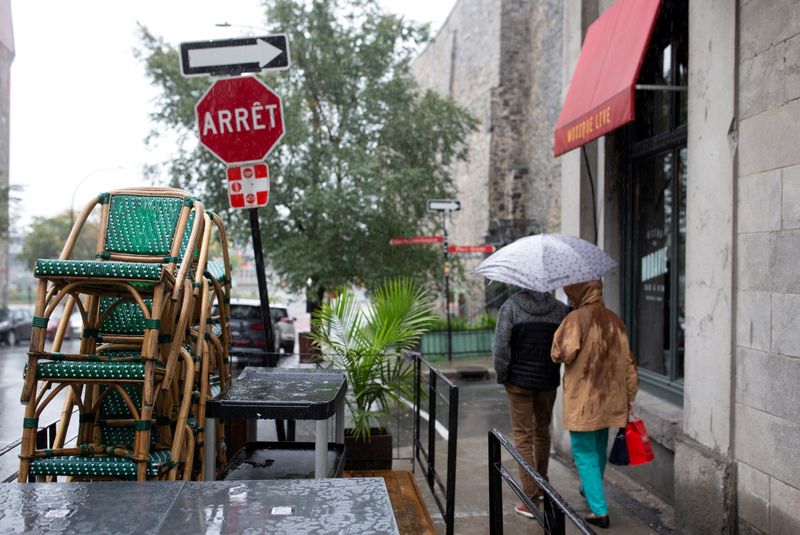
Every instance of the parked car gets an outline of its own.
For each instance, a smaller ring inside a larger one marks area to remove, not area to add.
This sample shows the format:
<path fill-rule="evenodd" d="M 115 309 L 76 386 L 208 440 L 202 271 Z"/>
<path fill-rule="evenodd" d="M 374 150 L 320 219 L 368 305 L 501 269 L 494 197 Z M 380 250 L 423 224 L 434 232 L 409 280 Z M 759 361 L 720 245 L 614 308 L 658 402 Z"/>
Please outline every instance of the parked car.
<path fill-rule="evenodd" d="M 232 298 L 230 303 L 231 319 L 231 354 L 252 353 L 252 349 L 261 349 L 265 346 L 264 335 L 264 325 L 261 319 L 260 301 L 256 299 Z M 282 350 L 286 353 L 294 352 L 295 334 L 295 318 L 289 316 L 286 306 L 271 304 L 270 308 L 275 344 L 274 353 Z"/>
<path fill-rule="evenodd" d="M 80 338 L 82 327 L 82 319 L 79 311 L 74 307 L 68 326 L 64 334 L 64 340 L 76 339 Z M 50 341 L 54 339 L 63 314 L 63 306 L 59 306 L 51 315 L 46 330 L 46 339 Z"/>
<path fill-rule="evenodd" d="M 31 327 L 32 315 L 30 311 L 26 309 L 0 309 L 0 340 L 12 347 L 20 340 L 29 340 L 31 335 Z"/>

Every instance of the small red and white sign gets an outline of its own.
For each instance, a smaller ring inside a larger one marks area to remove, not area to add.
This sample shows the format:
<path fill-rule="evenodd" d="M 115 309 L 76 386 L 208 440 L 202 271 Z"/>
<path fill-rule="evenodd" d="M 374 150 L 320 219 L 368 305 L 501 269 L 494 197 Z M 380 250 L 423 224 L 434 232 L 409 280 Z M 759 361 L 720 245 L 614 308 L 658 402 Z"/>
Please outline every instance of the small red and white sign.
<path fill-rule="evenodd" d="M 408 245 L 417 245 L 432 244 L 443 243 L 444 239 L 443 235 L 436 235 L 432 236 L 420 236 L 406 237 L 392 238 L 389 242 L 391 246 Z"/>
<path fill-rule="evenodd" d="M 230 206 L 235 209 L 254 208 L 268 205 L 269 197 L 269 172 L 266 164 L 255 164 L 242 166 L 232 166 L 227 168 L 228 189 Z"/>
<path fill-rule="evenodd" d="M 448 247 L 448 253 L 454 254 L 465 253 L 493 253 L 497 248 L 493 245 L 468 245 L 466 246 L 452 245 Z"/>

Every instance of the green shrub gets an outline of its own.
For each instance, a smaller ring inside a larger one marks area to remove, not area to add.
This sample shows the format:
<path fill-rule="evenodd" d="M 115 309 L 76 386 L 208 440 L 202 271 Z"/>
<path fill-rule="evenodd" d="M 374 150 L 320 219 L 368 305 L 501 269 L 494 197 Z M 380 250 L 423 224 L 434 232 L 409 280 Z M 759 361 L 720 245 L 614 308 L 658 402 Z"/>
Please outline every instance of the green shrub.
<path fill-rule="evenodd" d="M 496 325 L 496 317 L 488 313 L 484 313 L 471 323 L 469 323 L 463 318 L 455 316 L 451 316 L 451 329 L 455 331 L 468 330 L 494 330 Z M 431 331 L 446 331 L 448 327 L 447 322 L 447 318 L 443 316 L 437 316 L 432 324 Z"/>

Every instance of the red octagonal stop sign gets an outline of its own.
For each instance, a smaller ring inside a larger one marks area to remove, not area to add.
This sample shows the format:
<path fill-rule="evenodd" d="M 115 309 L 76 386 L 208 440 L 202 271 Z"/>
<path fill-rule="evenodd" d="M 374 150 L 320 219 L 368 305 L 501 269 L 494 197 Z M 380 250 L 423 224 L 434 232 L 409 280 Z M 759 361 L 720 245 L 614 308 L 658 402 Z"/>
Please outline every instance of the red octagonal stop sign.
<path fill-rule="evenodd" d="M 208 90 L 195 106 L 197 124 L 201 143 L 223 162 L 230 164 L 262 161 L 284 134 L 284 127 L 280 97 L 256 77 L 249 76 L 217 80 Z"/>

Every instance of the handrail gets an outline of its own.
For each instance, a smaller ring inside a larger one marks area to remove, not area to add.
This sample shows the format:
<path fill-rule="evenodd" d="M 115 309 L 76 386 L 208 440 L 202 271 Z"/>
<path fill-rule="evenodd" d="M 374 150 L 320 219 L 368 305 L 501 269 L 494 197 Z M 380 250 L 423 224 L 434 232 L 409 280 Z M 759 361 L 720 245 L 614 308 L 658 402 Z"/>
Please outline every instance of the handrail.
<path fill-rule="evenodd" d="M 57 419 L 49 424 L 38 429 L 36 435 L 36 442 L 37 448 L 44 449 L 52 446 L 55 442 L 57 426 L 61 419 Z M 0 450 L 0 457 L 7 454 L 20 446 L 22 442 L 22 437 L 8 444 Z M 18 470 L 3 479 L 1 483 L 9 483 L 17 480 L 18 476 Z M 73 414 L 77 413 L 78 409 L 74 409 Z M 68 442 L 75 439 L 72 437 Z"/>
<path fill-rule="evenodd" d="M 489 488 L 490 535 L 503 535 L 502 479 L 506 482 L 534 516 L 535 520 L 543 527 L 545 534 L 552 535 L 565 535 L 565 518 L 569 519 L 577 528 L 579 532 L 585 535 L 594 535 L 595 533 L 581 515 L 575 512 L 566 501 L 539 473 L 535 471 L 508 439 L 498 429 L 492 428 L 488 434 Z M 544 493 L 544 502 L 542 512 L 528 497 L 521 486 L 506 469 L 502 464 L 501 455 L 502 446 L 534 481 Z"/>
<path fill-rule="evenodd" d="M 436 503 L 443 517 L 446 527 L 446 535 L 452 535 L 454 531 L 455 491 L 458 427 L 458 386 L 418 354 L 412 352 L 410 356 L 414 359 L 414 457 L 418 462 Z M 447 463 L 446 482 L 442 480 L 435 467 L 436 417 L 437 398 L 448 404 L 447 437 Z M 428 442 L 426 450 L 420 438 L 420 410 L 422 398 L 422 365 L 428 367 Z M 443 396 L 436 387 L 440 381 L 447 389 L 447 395 Z M 444 504 L 439 496 L 444 495 Z"/>

